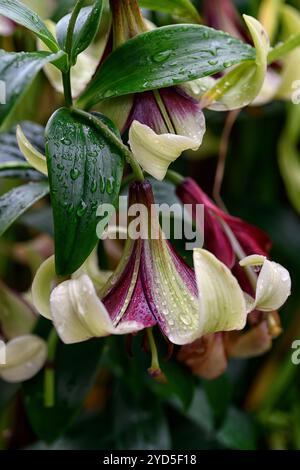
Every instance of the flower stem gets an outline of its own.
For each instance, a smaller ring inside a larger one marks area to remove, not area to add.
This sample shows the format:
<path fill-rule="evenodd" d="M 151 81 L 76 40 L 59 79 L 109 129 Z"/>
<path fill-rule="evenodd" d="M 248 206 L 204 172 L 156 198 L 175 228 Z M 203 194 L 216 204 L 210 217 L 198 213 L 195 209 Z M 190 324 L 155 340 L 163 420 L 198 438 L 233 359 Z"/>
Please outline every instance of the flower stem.
<path fill-rule="evenodd" d="M 70 69 L 72 64 L 71 59 L 72 48 L 74 31 L 77 19 L 84 2 L 84 0 L 78 0 L 71 15 L 68 27 L 67 33 L 64 50 L 68 56 L 69 62 L 69 68 L 67 72 L 63 73 L 63 85 L 64 89 L 65 101 L 67 107 L 71 107 L 73 103 L 72 96 L 71 86 Z"/>
<path fill-rule="evenodd" d="M 71 87 L 70 70 L 66 71 L 68 72 L 63 73 L 63 86 L 64 90 L 65 102 L 66 106 L 70 108 L 73 104 L 72 94 Z"/>
<path fill-rule="evenodd" d="M 297 47 L 300 46 L 300 34 L 296 34 L 298 35 L 294 35 L 286 40 L 285 42 L 281 43 L 273 48 L 269 53 L 268 56 L 268 63 L 269 65 L 283 57 L 288 53 Z"/>
<path fill-rule="evenodd" d="M 53 328 L 50 333 L 48 339 L 48 357 L 44 375 L 44 403 L 45 407 L 50 408 L 55 405 L 55 377 L 54 362 L 58 341 L 59 339 L 57 334 L 55 328 Z"/>
<path fill-rule="evenodd" d="M 184 176 L 172 170 L 168 170 L 166 175 L 166 179 L 170 182 L 174 184 L 176 186 L 178 186 L 182 184 L 185 178 Z"/>
<path fill-rule="evenodd" d="M 100 120 L 95 116 L 85 111 L 76 108 L 72 108 L 72 112 L 82 117 L 87 120 L 91 123 L 98 129 L 99 129 L 106 139 L 110 141 L 125 157 L 127 161 L 131 167 L 133 172 L 134 172 L 136 181 L 143 181 L 144 179 L 143 171 L 138 163 L 135 159 L 133 154 L 123 142 Z"/>

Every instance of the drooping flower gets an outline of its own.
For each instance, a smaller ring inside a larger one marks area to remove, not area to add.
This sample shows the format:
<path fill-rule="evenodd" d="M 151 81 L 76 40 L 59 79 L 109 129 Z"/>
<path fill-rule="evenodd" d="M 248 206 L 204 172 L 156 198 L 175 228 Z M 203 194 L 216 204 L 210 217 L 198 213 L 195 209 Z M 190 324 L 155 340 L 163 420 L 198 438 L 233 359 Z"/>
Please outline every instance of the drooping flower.
<path fill-rule="evenodd" d="M 133 154 L 144 170 L 159 180 L 163 179 L 170 164 L 174 161 L 186 150 L 196 150 L 200 147 L 205 131 L 205 120 L 199 103 L 180 86 L 109 99 L 97 105 L 97 109 L 110 118 L 116 123 L 122 133 L 129 129 L 129 143 Z M 114 47 L 118 47 L 127 40 L 150 29 L 142 15 L 136 0 L 126 2 L 112 1 Z"/>
<path fill-rule="evenodd" d="M 212 254 L 205 250 L 199 249 L 194 250 L 194 272 L 174 251 L 168 241 L 164 237 L 159 225 L 158 215 L 152 211 L 154 202 L 151 185 L 147 182 L 133 184 L 130 189 L 129 207 L 138 204 L 144 206 L 146 211 L 142 210 L 139 220 L 133 219 L 133 226 L 141 223 L 141 235 L 137 237 L 130 236 L 133 227 L 129 224 L 128 231 L 129 235 L 123 257 L 117 269 L 99 292 L 89 276 L 81 271 L 54 288 L 50 294 L 54 270 L 53 260 L 48 260 L 37 273 L 33 286 L 33 296 L 36 307 L 40 313 L 52 319 L 62 340 L 67 343 L 83 341 L 94 336 L 98 337 L 113 334 L 132 333 L 158 324 L 164 335 L 173 343 L 180 345 L 190 343 L 203 335 L 219 331 L 226 331 L 242 329 L 246 321 L 246 303 L 241 289 L 229 269 Z M 44 289 L 44 297 L 40 287 Z"/>
<path fill-rule="evenodd" d="M 197 204 L 203 204 L 204 208 L 204 236 L 206 248 L 210 251 L 228 267 L 232 268 L 237 264 L 237 259 L 234 242 L 234 237 L 240 245 L 240 250 L 241 258 L 253 254 L 257 254 L 267 256 L 271 246 L 271 241 L 267 235 L 259 229 L 247 223 L 241 219 L 230 215 L 219 208 L 208 196 L 192 178 L 186 178 L 179 186 L 178 184 L 176 191 L 183 204 L 191 204 L 194 218 L 197 214 L 195 209 Z"/>
<path fill-rule="evenodd" d="M 254 357 L 264 353 L 270 349 L 273 338 L 277 337 L 281 331 L 279 318 L 276 312 L 285 302 L 290 294 L 291 288 L 290 276 L 287 270 L 277 263 L 270 261 L 266 258 L 270 248 L 270 239 L 262 231 L 238 218 L 227 214 L 214 204 L 193 179 L 187 177 L 177 188 L 177 193 L 184 204 L 190 204 L 194 217 L 198 214 L 195 210 L 196 204 L 204 204 L 204 241 L 206 248 L 211 251 L 231 269 L 246 294 L 248 317 L 247 322 L 251 328 L 245 332 L 235 332 L 207 335 L 188 345 L 182 347 L 179 352 L 177 358 L 191 369 L 195 374 L 208 379 L 213 379 L 223 373 L 227 366 L 228 358 L 233 357 Z M 260 254 L 251 256 L 251 252 Z"/>
<path fill-rule="evenodd" d="M 0 282 L 0 301 L 1 305 L 0 318 L 0 378 L 8 382 L 21 382 L 32 378 L 43 366 L 47 357 L 47 346 L 45 341 L 36 335 L 31 334 L 32 330 L 37 318 L 29 304 L 19 295 Z"/>

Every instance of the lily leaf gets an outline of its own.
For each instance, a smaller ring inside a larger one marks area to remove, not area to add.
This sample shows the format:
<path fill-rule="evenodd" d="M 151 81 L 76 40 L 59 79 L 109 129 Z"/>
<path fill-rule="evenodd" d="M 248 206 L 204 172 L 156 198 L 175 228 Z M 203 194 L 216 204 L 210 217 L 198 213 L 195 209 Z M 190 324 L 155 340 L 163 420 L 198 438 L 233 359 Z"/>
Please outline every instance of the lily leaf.
<path fill-rule="evenodd" d="M 151 10 L 160 11 L 171 14 L 172 16 L 177 17 L 184 20 L 192 22 L 200 22 L 201 18 L 199 14 L 194 6 L 191 1 L 187 0 L 139 0 L 140 5 L 143 7 Z"/>
<path fill-rule="evenodd" d="M 17 0 L 0 0 L 0 14 L 8 18 L 22 26 L 30 30 L 38 36 L 49 48 L 53 52 L 59 52 L 59 47 L 57 42 L 53 36 L 39 16 L 33 11 L 21 2 Z"/>
<path fill-rule="evenodd" d="M 100 204 L 107 203 L 114 204 L 119 194 L 124 164 L 123 158 L 119 151 L 104 137 L 91 121 L 80 116 L 65 108 L 60 108 L 51 118 L 46 128 L 46 152 L 52 204 L 54 217 L 55 237 L 56 269 L 58 275 L 68 275 L 77 270 L 87 258 L 97 243 L 96 227 L 99 219 L 96 215 L 97 208 Z M 106 124 L 113 126 L 105 117 L 98 117 Z"/>
<path fill-rule="evenodd" d="M 5 104 L 1 104 L 0 109 L 0 128 L 4 122 L 22 97 L 32 82 L 36 74 L 42 69 L 45 64 L 55 61 L 62 57 L 63 51 L 54 54 L 46 52 L 39 52 L 27 53 L 23 52 L 17 53 L 10 53 L 0 49 L 0 75 L 1 79 L 5 84 Z"/>
<path fill-rule="evenodd" d="M 17 187 L 0 197 L 0 236 L 12 225 L 15 220 L 19 217 L 36 202 L 50 192 L 47 182 L 36 182 L 27 184 Z"/>
<path fill-rule="evenodd" d="M 76 63 L 76 57 L 89 46 L 95 37 L 100 25 L 103 8 L 103 0 L 95 0 L 94 6 L 82 8 L 78 16 L 74 30 L 71 54 L 70 60 L 73 65 Z M 62 50 L 63 48 L 64 50 L 68 27 L 71 16 L 71 14 L 68 14 L 59 21 L 56 28 L 57 39 Z"/>
<path fill-rule="evenodd" d="M 90 84 L 78 100 L 80 105 L 92 105 L 106 98 L 115 97 L 137 92 L 172 86 L 202 77 L 215 74 L 235 64 L 255 59 L 255 50 L 249 45 L 223 32 L 199 25 L 173 25 L 156 29 L 139 35 L 128 41 L 112 53 L 103 64 Z"/>

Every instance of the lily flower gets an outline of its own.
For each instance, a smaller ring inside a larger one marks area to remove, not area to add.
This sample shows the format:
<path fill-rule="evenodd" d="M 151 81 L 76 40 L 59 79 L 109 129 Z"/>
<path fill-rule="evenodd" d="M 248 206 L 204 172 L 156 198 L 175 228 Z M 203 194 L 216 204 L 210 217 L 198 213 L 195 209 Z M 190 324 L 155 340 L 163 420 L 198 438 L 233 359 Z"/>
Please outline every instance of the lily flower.
<path fill-rule="evenodd" d="M 300 14 L 294 7 L 276 2 L 271 2 L 267 0 L 263 0 L 259 8 L 258 17 L 260 24 L 256 21 L 249 25 L 249 16 L 243 15 L 253 40 L 257 53 L 256 63 L 258 76 L 254 77 L 246 76 L 250 73 L 251 67 L 242 65 L 237 67 L 217 81 L 210 77 L 192 82 L 191 87 L 196 98 L 207 102 L 209 108 L 216 110 L 224 108 L 228 110 L 248 105 L 261 106 L 275 99 L 290 100 L 294 90 L 293 86 L 299 78 L 299 62 L 300 46 L 294 49 L 276 64 L 267 66 L 267 55 L 270 50 L 268 37 L 272 42 L 279 30 L 279 40 L 284 41 L 299 33 L 300 24 Z M 247 32 L 241 25 L 239 13 L 232 0 L 210 0 L 204 2 L 204 10 L 206 23 L 210 26 L 227 32 L 235 36 L 250 41 Z M 255 38 L 252 29 L 253 25 L 259 33 L 259 24 L 264 36 Z M 215 102 L 209 102 L 215 97 Z M 265 70 L 263 80 L 263 67 Z"/>
<path fill-rule="evenodd" d="M 105 100 L 97 105 L 97 109 L 115 122 L 122 134 L 129 130 L 129 144 L 136 159 L 145 171 L 160 181 L 164 178 L 169 165 L 179 157 L 184 150 L 197 150 L 201 145 L 205 131 L 205 119 L 200 106 L 196 99 L 187 93 L 183 88 L 178 86 L 116 98 Z M 127 40 L 149 29 L 149 25 L 143 16 L 136 0 L 131 0 L 127 2 L 111 1 L 111 6 L 113 13 L 113 25 L 114 47 L 118 47 Z"/>
<path fill-rule="evenodd" d="M 163 333 L 172 343 L 181 345 L 189 343 L 204 335 L 220 331 L 240 330 L 246 325 L 246 301 L 237 281 L 228 268 L 212 254 L 205 250 L 199 249 L 194 250 L 194 271 L 176 254 L 160 229 L 158 216 L 153 210 L 154 199 L 150 182 L 135 183 L 130 187 L 129 200 L 129 208 L 136 204 L 142 205 L 146 210 L 141 210 L 138 224 L 143 228 L 139 237 L 130 236 L 137 221 L 133 219 L 127 228 L 129 236 L 124 253 L 119 265 L 108 281 L 100 291 L 87 273 L 75 273 L 70 280 L 64 281 L 51 291 L 51 285 L 54 275 L 54 259 L 46 261 L 37 272 L 33 287 L 33 297 L 35 306 L 40 313 L 53 320 L 59 335 L 64 342 L 71 343 L 82 341 L 92 337 L 102 337 L 111 334 L 119 334 L 134 333 L 157 324 Z"/>
<path fill-rule="evenodd" d="M 185 178 L 182 183 L 177 186 L 176 192 L 183 204 L 191 204 L 194 218 L 196 215 L 195 206 L 202 203 L 204 207 L 204 238 L 206 248 L 210 251 L 229 268 L 233 268 L 237 263 L 235 248 L 237 248 L 234 238 L 240 247 L 239 250 L 242 258 L 249 255 L 256 254 L 266 257 L 271 247 L 271 241 L 267 235 L 259 229 L 247 223 L 241 219 L 230 215 L 219 208 L 198 185 L 192 178 Z"/>
<path fill-rule="evenodd" d="M 47 356 L 47 346 L 45 341 L 31 332 L 36 321 L 36 317 L 30 305 L 19 295 L 0 282 L 0 301 L 1 305 L 0 318 L 0 358 L 0 378 L 11 383 L 24 381 L 33 377 L 44 366 Z"/>
<path fill-rule="evenodd" d="M 243 15 L 244 20 L 248 28 L 253 43 L 256 50 L 256 56 L 255 60 L 236 66 L 228 71 L 219 78 L 209 77 L 205 77 L 191 82 L 185 85 L 185 89 L 189 90 L 192 94 L 200 103 L 202 108 L 205 107 L 217 111 L 225 111 L 237 109 L 247 106 L 254 101 L 261 92 L 267 77 L 268 56 L 270 45 L 269 37 L 262 24 L 254 18 L 247 15 Z"/>

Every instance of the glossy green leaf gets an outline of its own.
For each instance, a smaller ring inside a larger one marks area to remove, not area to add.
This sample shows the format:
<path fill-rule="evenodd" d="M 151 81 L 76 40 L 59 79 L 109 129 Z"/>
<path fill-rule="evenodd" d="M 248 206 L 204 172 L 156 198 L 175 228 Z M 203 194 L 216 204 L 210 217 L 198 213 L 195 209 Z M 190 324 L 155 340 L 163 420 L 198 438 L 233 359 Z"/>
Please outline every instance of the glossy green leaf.
<path fill-rule="evenodd" d="M 199 14 L 194 6 L 190 0 L 139 0 L 140 5 L 143 7 L 151 10 L 160 11 L 171 14 L 172 16 L 177 17 L 186 21 L 195 22 L 200 22 L 201 19 Z"/>
<path fill-rule="evenodd" d="M 43 66 L 60 58 L 64 54 L 62 51 L 56 54 L 45 52 L 39 52 L 27 53 L 23 52 L 17 53 L 9 53 L 0 49 L 0 76 L 5 85 L 5 103 L 0 105 L 0 127 L 18 103 L 34 79 L 36 75 L 43 67 Z"/>
<path fill-rule="evenodd" d="M 30 166 L 26 161 L 22 153 L 20 152 L 16 137 L 16 127 L 14 127 L 6 133 L 0 133 L 0 178 L 17 178 L 33 180 L 39 180 L 44 179 L 44 176 Z M 41 126 L 32 122 L 24 121 L 21 124 L 23 130 L 29 140 L 39 151 L 43 153 L 45 152 L 44 139 L 44 128 Z"/>
<path fill-rule="evenodd" d="M 15 220 L 19 217 L 36 202 L 50 192 L 47 182 L 38 182 L 36 183 L 31 183 L 19 186 L 0 197 L 0 236 L 15 222 Z"/>
<path fill-rule="evenodd" d="M 174 25 L 160 28 L 136 36 L 117 49 L 110 55 L 96 74 L 95 77 L 79 99 L 80 104 L 92 105 L 106 98 L 113 97 L 180 84 L 198 78 L 218 73 L 235 64 L 255 58 L 255 50 L 249 45 L 222 32 L 201 25 Z"/>
<path fill-rule="evenodd" d="M 103 9 L 103 0 L 96 0 L 93 7 L 86 7 L 81 10 L 78 16 L 75 26 L 72 45 L 71 56 L 71 63 L 75 65 L 77 56 L 89 46 L 95 37 L 99 28 Z M 71 16 L 69 13 L 58 22 L 56 30 L 58 42 L 61 48 L 64 50 L 68 27 Z"/>
<path fill-rule="evenodd" d="M 51 51 L 55 52 L 59 52 L 59 47 L 55 39 L 44 23 L 38 15 L 33 11 L 21 2 L 17 0 L 0 0 L 0 14 L 8 18 L 22 26 L 30 30 L 34 33 L 49 47 Z"/>
<path fill-rule="evenodd" d="M 76 417 L 92 385 L 96 375 L 99 362 L 105 342 L 102 340 L 93 340 L 83 343 L 69 346 L 59 343 L 56 354 L 54 366 L 55 368 L 55 406 L 47 409 L 44 405 L 44 373 L 43 371 L 30 381 L 24 384 L 25 404 L 28 417 L 31 425 L 38 437 L 47 442 L 51 442 L 58 438 L 72 423 Z"/>
<path fill-rule="evenodd" d="M 101 133 L 90 121 L 65 108 L 63 108 L 54 113 L 46 128 L 46 152 L 52 204 L 54 217 L 56 266 L 57 274 L 62 275 L 67 275 L 77 270 L 95 247 L 97 241 L 96 228 L 99 218 L 95 215 L 99 204 L 107 203 L 114 204 L 119 193 L 123 170 L 123 159 L 119 152 Z"/>

